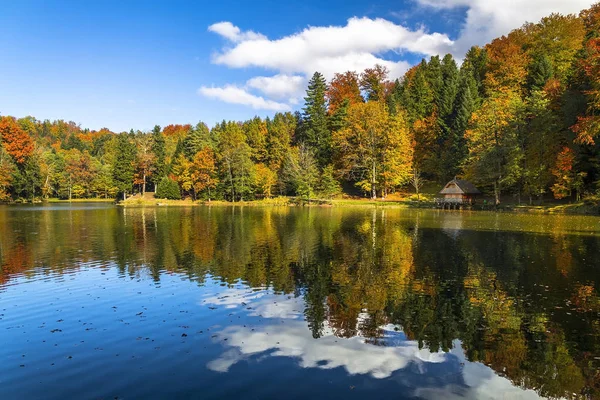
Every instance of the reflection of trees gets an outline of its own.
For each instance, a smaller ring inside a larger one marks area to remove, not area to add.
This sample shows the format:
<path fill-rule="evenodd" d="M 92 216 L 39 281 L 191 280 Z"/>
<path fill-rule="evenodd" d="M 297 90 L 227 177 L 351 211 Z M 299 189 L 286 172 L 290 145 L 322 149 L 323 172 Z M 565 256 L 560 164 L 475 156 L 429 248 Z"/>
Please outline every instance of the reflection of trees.
<path fill-rule="evenodd" d="M 163 272 L 177 272 L 201 284 L 209 273 L 229 286 L 242 281 L 253 287 L 268 287 L 277 292 L 304 296 L 306 322 L 315 339 L 328 331 L 343 339 L 359 335 L 370 343 L 383 345 L 381 327 L 392 322 L 411 339 L 432 351 L 449 350 L 458 338 L 469 360 L 485 363 L 517 384 L 550 397 L 569 397 L 573 393 L 600 396 L 600 320 L 599 272 L 594 261 L 600 252 L 600 242 L 596 237 L 564 234 L 568 219 L 547 219 L 548 234 L 468 229 L 473 226 L 459 214 L 452 214 L 452 222 L 444 221 L 445 214 L 410 213 L 400 210 L 231 207 L 199 207 L 183 209 L 166 208 L 41 211 L 24 216 L 0 209 L 0 285 L 19 273 L 32 274 L 32 267 L 44 267 L 45 273 L 73 270 L 88 262 L 104 268 L 116 265 L 122 274 L 148 274 L 158 282 Z M 454 226 L 463 226 L 458 236 Z"/>

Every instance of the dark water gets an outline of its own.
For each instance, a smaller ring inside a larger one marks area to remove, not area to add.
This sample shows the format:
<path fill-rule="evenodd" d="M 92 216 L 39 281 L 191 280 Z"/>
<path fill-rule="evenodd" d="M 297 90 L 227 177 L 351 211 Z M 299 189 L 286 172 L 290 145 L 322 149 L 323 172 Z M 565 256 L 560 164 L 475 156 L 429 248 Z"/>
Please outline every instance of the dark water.
<path fill-rule="evenodd" d="M 76 206 L 0 206 L 0 399 L 247 398 L 251 399 L 310 398 L 534 399 L 540 397 L 600 397 L 600 219 L 594 217 L 548 216 L 358 208 L 255 208 L 217 207 L 128 209 L 89 204 Z"/>

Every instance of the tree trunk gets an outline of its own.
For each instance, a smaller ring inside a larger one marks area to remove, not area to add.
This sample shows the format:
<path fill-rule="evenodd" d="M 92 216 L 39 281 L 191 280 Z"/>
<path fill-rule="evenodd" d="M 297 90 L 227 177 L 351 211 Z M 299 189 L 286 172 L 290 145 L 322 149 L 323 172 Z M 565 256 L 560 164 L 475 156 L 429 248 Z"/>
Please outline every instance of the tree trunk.
<path fill-rule="evenodd" d="M 375 162 L 372 162 L 371 184 L 372 199 L 376 199 L 376 188 L 375 181 L 376 169 Z"/>
<path fill-rule="evenodd" d="M 46 189 L 46 195 L 45 193 L 44 198 L 48 198 L 49 197 L 48 195 L 49 191 L 48 187 L 49 175 L 47 175 L 44 185 L 44 186 Z"/>
<path fill-rule="evenodd" d="M 144 169 L 143 177 L 142 190 L 142 198 L 145 194 L 146 188 L 146 170 Z"/>
<path fill-rule="evenodd" d="M 500 204 L 500 184 L 499 180 L 496 180 L 494 183 L 494 188 L 495 204 L 496 206 Z"/>
<path fill-rule="evenodd" d="M 229 160 L 227 161 L 228 167 L 229 176 L 231 187 L 232 202 L 235 202 L 235 192 L 234 188 L 232 171 L 230 162 Z"/>

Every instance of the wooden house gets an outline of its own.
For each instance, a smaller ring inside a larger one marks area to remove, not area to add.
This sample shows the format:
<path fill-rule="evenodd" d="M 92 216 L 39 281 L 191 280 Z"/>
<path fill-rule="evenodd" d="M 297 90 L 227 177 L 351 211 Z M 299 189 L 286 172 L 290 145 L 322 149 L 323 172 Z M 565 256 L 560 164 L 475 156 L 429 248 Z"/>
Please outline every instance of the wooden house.
<path fill-rule="evenodd" d="M 470 181 L 454 179 L 449 181 L 439 193 L 439 194 L 443 196 L 435 201 L 439 203 L 453 205 L 451 204 L 466 205 L 470 205 L 474 203 L 476 197 L 482 194 Z"/>

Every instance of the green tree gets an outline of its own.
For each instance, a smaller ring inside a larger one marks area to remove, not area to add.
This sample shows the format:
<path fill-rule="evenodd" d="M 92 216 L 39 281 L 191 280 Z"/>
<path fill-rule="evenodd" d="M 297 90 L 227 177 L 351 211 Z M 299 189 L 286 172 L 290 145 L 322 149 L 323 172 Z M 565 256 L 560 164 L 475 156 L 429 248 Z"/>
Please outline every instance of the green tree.
<path fill-rule="evenodd" d="M 284 172 L 288 182 L 291 186 L 296 194 L 309 200 L 313 197 L 317 183 L 318 177 L 318 168 L 317 163 L 312 151 L 308 146 L 302 144 L 298 147 L 295 147 L 287 154 Z"/>
<path fill-rule="evenodd" d="M 266 123 L 267 129 L 265 164 L 278 175 L 278 190 L 282 195 L 285 191 L 286 182 L 282 172 L 285 159 L 290 150 L 292 141 L 297 125 L 297 118 L 292 114 L 288 112 L 286 113 L 276 113 L 272 120 L 267 119 Z"/>
<path fill-rule="evenodd" d="M 126 200 L 127 193 L 131 193 L 134 175 L 134 167 L 136 156 L 136 148 L 131 134 L 122 133 L 118 135 L 116 156 L 113 168 L 113 178 L 115 185 L 123 196 L 123 200 Z"/>
<path fill-rule="evenodd" d="M 485 100 L 482 106 L 472 117 L 472 128 L 468 130 L 466 135 L 469 148 L 469 155 L 467 161 L 467 175 L 475 182 L 487 186 L 492 186 L 496 205 L 500 204 L 500 196 L 503 190 L 519 181 L 521 174 L 521 164 L 523 153 L 519 141 L 515 124 L 518 111 L 521 106 L 521 98 L 516 94 L 508 92 Z"/>
<path fill-rule="evenodd" d="M 334 132 L 344 128 L 346 126 L 347 120 L 348 109 L 351 102 L 346 98 L 341 101 L 341 103 L 330 116 L 329 121 L 329 128 L 331 132 Z"/>
<path fill-rule="evenodd" d="M 442 160 L 443 178 L 445 180 L 462 173 L 463 164 L 468 153 L 467 143 L 464 136 L 469 124 L 472 114 L 478 107 L 478 91 L 476 82 L 470 69 L 466 69 L 460 71 L 460 82 L 457 96 L 455 102 L 449 134 L 444 149 Z"/>
<path fill-rule="evenodd" d="M 251 155 L 252 161 L 256 163 L 263 162 L 267 159 L 268 155 L 267 150 L 267 142 L 268 130 L 266 122 L 262 121 L 260 117 L 254 117 L 254 118 L 243 123 L 242 128 L 246 137 L 246 140 L 251 150 Z"/>
<path fill-rule="evenodd" d="M 408 114 L 408 119 L 411 124 L 430 115 L 433 111 L 435 94 L 433 89 L 427 78 L 427 64 L 424 59 L 419 65 L 414 67 L 408 71 L 401 85 L 401 98 L 400 102 L 406 110 Z"/>
<path fill-rule="evenodd" d="M 452 123 L 452 119 L 455 103 L 459 89 L 459 71 L 455 61 L 451 55 L 447 54 L 442 60 L 440 70 L 441 68 L 443 86 L 440 91 L 440 95 L 437 101 L 439 111 L 439 115 L 446 130 L 449 130 Z"/>
<path fill-rule="evenodd" d="M 484 81 L 487 73 L 488 57 L 486 48 L 481 48 L 477 46 L 472 46 L 467 52 L 461 68 L 461 70 L 469 71 L 475 81 L 477 89 L 477 93 L 471 89 L 473 96 L 481 98 L 484 96 Z"/>
<path fill-rule="evenodd" d="M 549 58 L 544 54 L 535 56 L 529 66 L 528 72 L 527 83 L 530 91 L 539 90 L 543 89 L 546 83 L 549 79 L 553 77 L 554 73 L 552 64 Z"/>
<path fill-rule="evenodd" d="M 154 163 L 153 167 L 154 173 L 151 177 L 152 183 L 153 181 L 155 187 L 155 191 L 157 190 L 159 182 L 167 175 L 168 171 L 168 166 L 166 162 L 166 146 L 165 139 L 161 131 L 160 126 L 156 125 L 152 131 L 152 146 L 151 150 L 154 155 Z"/>
<path fill-rule="evenodd" d="M 332 198 L 340 194 L 342 190 L 340 184 L 335 177 L 335 173 L 333 165 L 328 165 L 322 170 L 318 184 L 317 189 L 320 195 L 327 198 Z"/>
<path fill-rule="evenodd" d="M 207 146 L 212 147 L 210 141 L 210 134 L 208 126 L 204 122 L 199 122 L 195 127 L 191 127 L 184 138 L 182 144 L 183 148 L 183 152 L 185 156 L 188 160 L 192 160 L 196 154 L 202 149 Z"/>
<path fill-rule="evenodd" d="M 523 178 L 524 188 L 529 197 L 531 204 L 533 197 L 541 199 L 549 186 L 552 179 L 552 168 L 560 149 L 560 139 L 558 118 L 550 107 L 550 101 L 542 90 L 535 90 L 524 103 L 519 120 L 520 126 L 519 137 L 524 154 L 523 163 Z"/>
<path fill-rule="evenodd" d="M 228 187 L 231 201 L 242 200 L 251 193 L 252 187 L 252 181 L 254 174 L 254 166 L 251 160 L 251 149 L 247 142 L 243 131 L 240 124 L 232 121 L 221 123 L 220 132 L 220 140 L 218 150 L 222 180 Z"/>
<path fill-rule="evenodd" d="M 326 99 L 325 97 L 327 89 L 326 82 L 322 74 L 316 71 L 308 83 L 303 111 L 303 129 L 301 141 L 314 150 L 318 162 L 320 166 L 326 165 L 331 155 L 331 133 L 328 128 Z"/>
<path fill-rule="evenodd" d="M 163 177 L 161 181 L 158 186 L 157 190 L 155 194 L 156 198 L 162 199 L 181 200 L 181 195 L 180 191 L 179 186 L 176 181 L 173 180 L 168 177 Z"/>

